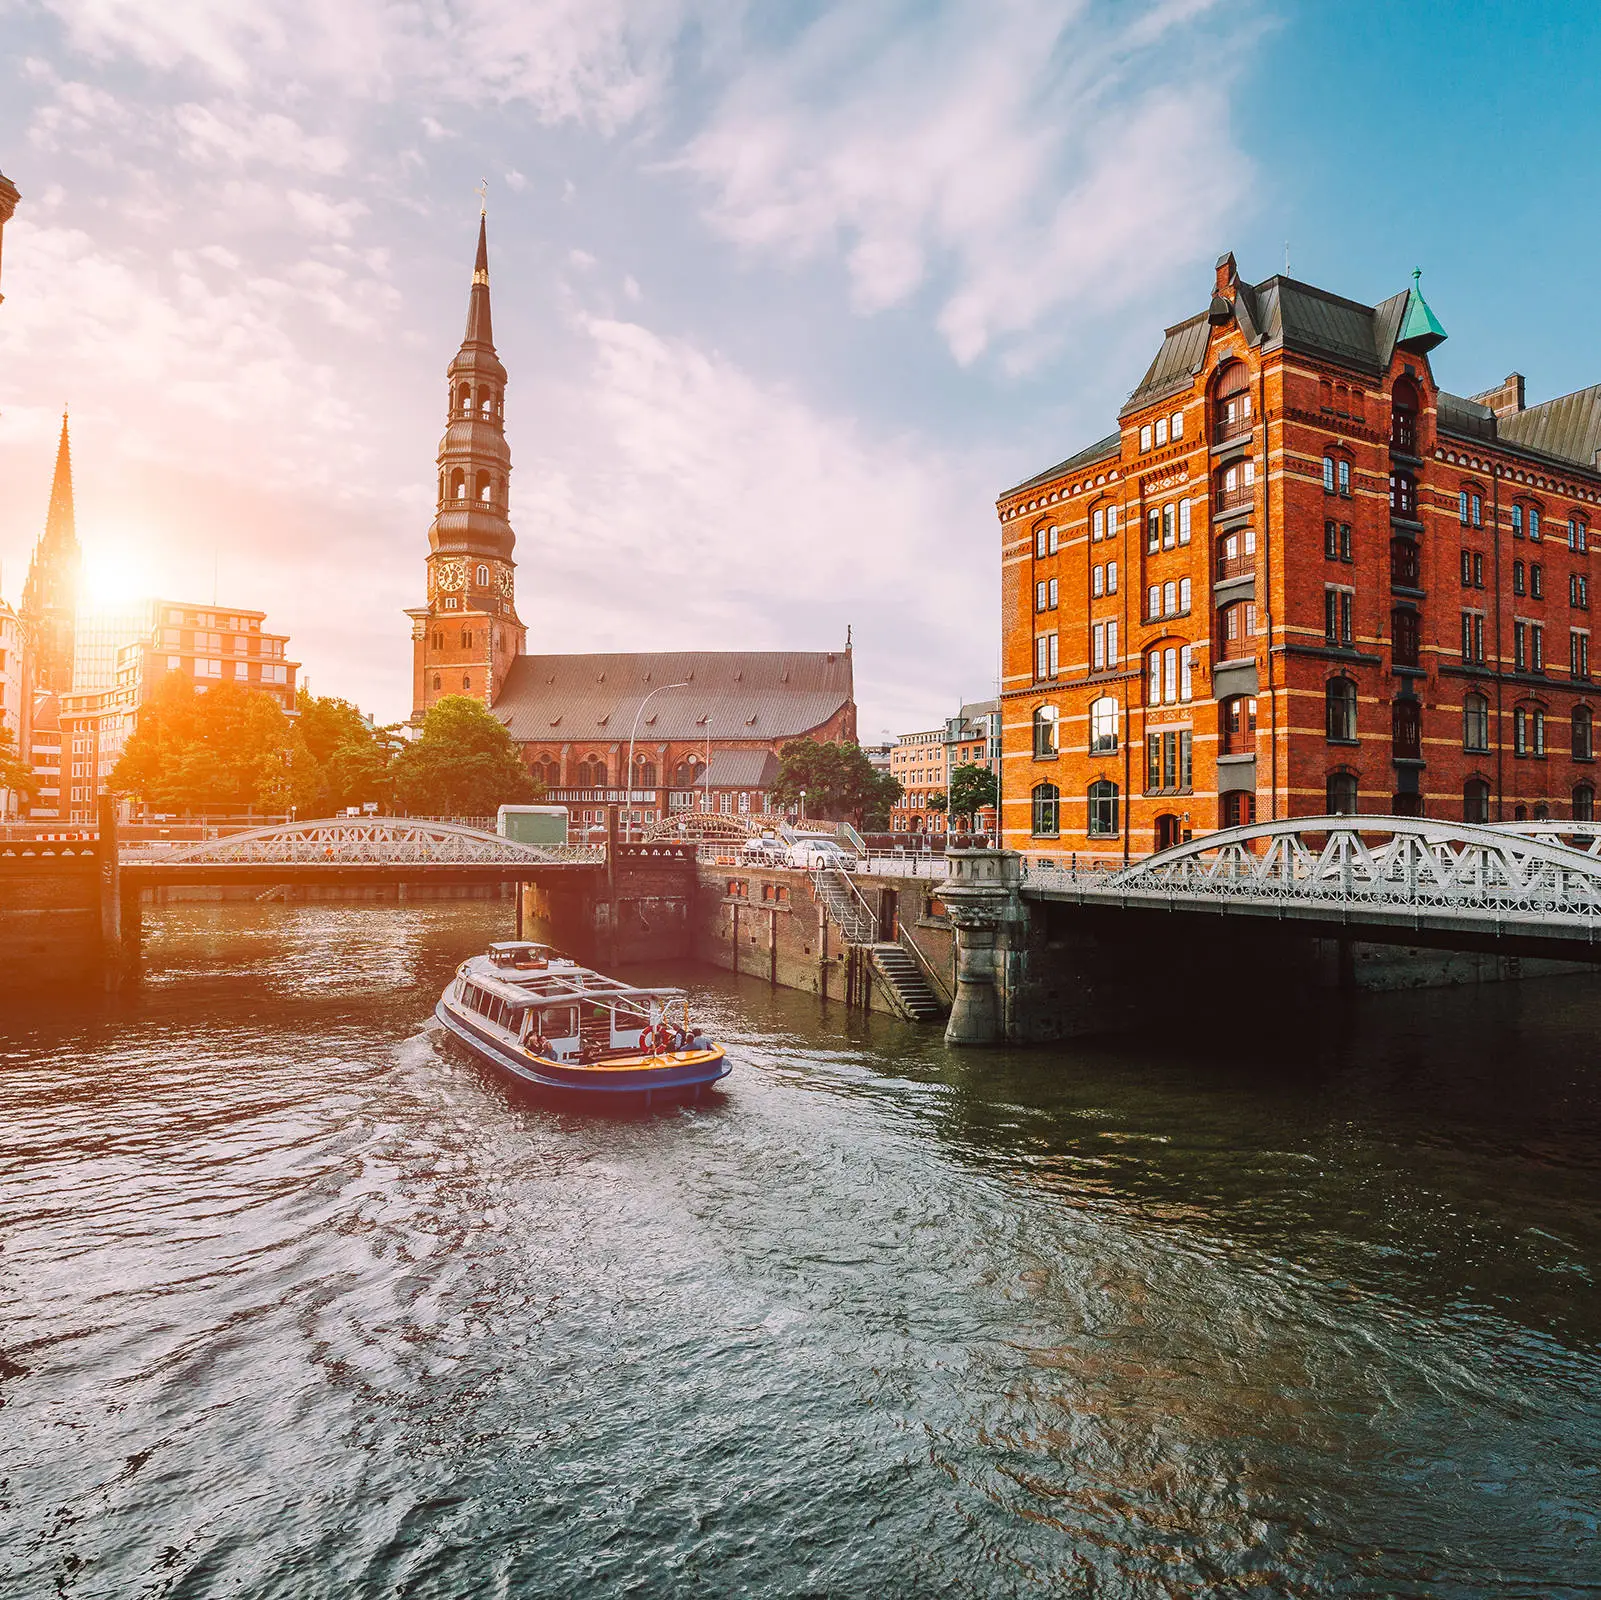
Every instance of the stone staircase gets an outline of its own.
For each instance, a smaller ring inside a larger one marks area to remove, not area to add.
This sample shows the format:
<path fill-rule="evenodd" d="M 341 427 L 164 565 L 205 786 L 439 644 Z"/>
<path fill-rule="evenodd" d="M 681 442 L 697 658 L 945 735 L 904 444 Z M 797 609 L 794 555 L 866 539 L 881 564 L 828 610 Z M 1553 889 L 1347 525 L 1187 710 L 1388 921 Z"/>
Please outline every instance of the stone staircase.
<path fill-rule="evenodd" d="M 821 867 L 813 868 L 812 877 L 815 892 L 822 902 L 829 918 L 843 933 L 850 944 L 870 945 L 878 941 L 877 919 L 845 874 L 835 867 Z"/>
<path fill-rule="evenodd" d="M 922 1022 L 935 1021 L 944 1016 L 946 1009 L 912 956 L 898 943 L 877 943 L 870 945 L 873 967 L 896 1006 L 907 1019 Z"/>

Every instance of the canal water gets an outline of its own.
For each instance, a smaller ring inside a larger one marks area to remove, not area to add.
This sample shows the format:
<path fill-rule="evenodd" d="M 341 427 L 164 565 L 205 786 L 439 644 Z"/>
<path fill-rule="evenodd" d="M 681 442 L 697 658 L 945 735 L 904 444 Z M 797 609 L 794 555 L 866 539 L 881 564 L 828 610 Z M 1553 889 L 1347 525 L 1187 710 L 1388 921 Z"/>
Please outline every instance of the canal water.
<path fill-rule="evenodd" d="M 952 1053 L 931 1033 L 700 968 L 677 972 L 738 1063 L 716 1104 L 605 1122 L 541 1107 L 448 1052 L 428 1016 L 454 962 L 505 930 L 503 906 L 169 908 L 150 928 L 144 983 L 114 1003 L 0 1002 L 0 1594 L 23 1597 L 948 1596 L 1593 1596 L 1601 1591 L 1601 1069 L 1601 984 L 1575 979 L 1359 1001 L 1290 1035 L 1263 1032 L 1245 982 L 1189 1033 L 1030 1052 Z"/>

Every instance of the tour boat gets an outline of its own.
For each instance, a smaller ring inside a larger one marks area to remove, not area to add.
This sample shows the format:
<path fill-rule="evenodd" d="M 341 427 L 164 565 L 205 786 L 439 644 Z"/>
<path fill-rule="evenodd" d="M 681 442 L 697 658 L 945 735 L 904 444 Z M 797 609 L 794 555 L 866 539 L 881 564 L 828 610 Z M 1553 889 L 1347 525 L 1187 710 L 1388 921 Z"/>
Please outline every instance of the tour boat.
<path fill-rule="evenodd" d="M 435 1008 L 438 1021 L 479 1058 L 519 1081 L 537 1088 L 611 1097 L 694 1098 L 730 1072 L 723 1048 L 690 1027 L 687 997 L 680 989 L 632 986 L 582 966 L 550 946 L 528 941 L 492 943 L 487 954 L 463 961 Z M 686 1048 L 659 1047 L 642 1035 L 681 1024 Z"/>

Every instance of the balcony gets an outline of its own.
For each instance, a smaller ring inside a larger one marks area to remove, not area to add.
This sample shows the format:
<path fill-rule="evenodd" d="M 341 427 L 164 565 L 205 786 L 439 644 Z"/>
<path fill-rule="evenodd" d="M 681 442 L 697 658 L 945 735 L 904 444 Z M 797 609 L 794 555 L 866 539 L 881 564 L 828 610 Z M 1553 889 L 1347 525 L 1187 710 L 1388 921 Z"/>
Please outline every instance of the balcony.
<path fill-rule="evenodd" d="M 1415 541 L 1403 538 L 1391 540 L 1391 585 L 1418 590 L 1421 586 L 1421 573 L 1419 547 Z"/>
<path fill-rule="evenodd" d="M 1214 443 L 1222 443 L 1250 435 L 1255 421 L 1250 413 L 1248 396 L 1236 395 L 1219 401 L 1214 409 L 1212 434 Z"/>
<path fill-rule="evenodd" d="M 1216 581 L 1220 582 L 1253 575 L 1255 568 L 1255 549 L 1245 550 L 1233 535 L 1226 539 L 1219 541 L 1215 566 Z"/>
<path fill-rule="evenodd" d="M 1417 413 L 1407 409 L 1397 408 L 1392 412 L 1390 448 L 1394 452 L 1416 457 L 1417 445 Z"/>

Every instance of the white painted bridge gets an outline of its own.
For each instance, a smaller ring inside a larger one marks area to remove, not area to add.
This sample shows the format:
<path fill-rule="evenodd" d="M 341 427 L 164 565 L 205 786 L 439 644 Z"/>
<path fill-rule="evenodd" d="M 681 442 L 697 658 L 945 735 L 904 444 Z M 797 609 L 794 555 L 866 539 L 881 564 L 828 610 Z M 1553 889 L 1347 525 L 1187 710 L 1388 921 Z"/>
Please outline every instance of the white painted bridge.
<path fill-rule="evenodd" d="M 1601 952 L 1601 831 L 1583 824 L 1554 822 L 1505 826 L 1483 826 L 1418 818 L 1361 815 L 1306 817 L 1220 830 L 1116 869 L 1030 866 L 1022 887 L 1026 898 L 1131 909 L 1230 914 L 1321 924 L 1354 938 L 1428 935 L 1428 942 L 1551 946 L 1553 954 Z"/>

